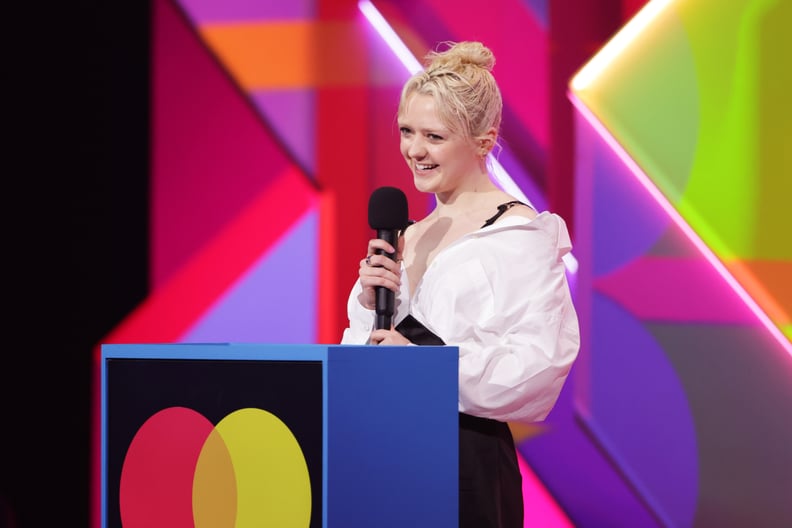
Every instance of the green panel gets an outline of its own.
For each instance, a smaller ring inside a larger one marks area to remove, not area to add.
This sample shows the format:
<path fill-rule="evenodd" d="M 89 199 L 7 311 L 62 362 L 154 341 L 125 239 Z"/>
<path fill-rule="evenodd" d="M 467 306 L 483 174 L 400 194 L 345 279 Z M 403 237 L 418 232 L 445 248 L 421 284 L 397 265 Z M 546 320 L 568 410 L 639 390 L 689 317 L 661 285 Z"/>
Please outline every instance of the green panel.
<path fill-rule="evenodd" d="M 783 240 L 792 240 L 792 216 L 787 209 L 792 196 L 792 87 L 789 52 L 792 48 L 792 2 L 787 0 L 671 1 L 615 58 L 590 85 L 574 92 L 593 112 L 715 253 L 724 259 L 764 259 L 783 260 L 792 258 L 792 243 L 778 243 Z"/>
<path fill-rule="evenodd" d="M 686 35 L 678 17 L 666 16 L 659 19 L 636 38 L 632 45 L 623 50 L 602 76 L 588 89 L 578 96 L 593 110 L 615 138 L 667 196 L 672 203 L 677 201 L 686 188 L 695 153 L 698 130 L 698 104 L 694 64 Z"/>
<path fill-rule="evenodd" d="M 782 50 L 762 45 L 768 33 L 767 22 L 777 16 L 780 3 L 774 0 L 756 0 L 751 2 L 732 2 L 718 5 L 717 25 L 712 23 L 712 2 L 682 3 L 691 7 L 684 13 L 688 27 L 697 68 L 701 114 L 701 125 L 695 162 L 681 211 L 697 211 L 697 216 L 685 216 L 715 252 L 725 259 L 739 258 L 780 259 L 792 257 L 792 245 L 758 244 L 765 238 L 756 236 L 767 229 L 777 231 L 784 223 L 779 203 L 767 202 L 766 191 L 789 196 L 790 178 L 784 178 L 778 159 L 768 163 L 767 155 L 774 156 L 781 151 L 762 149 L 762 138 L 766 133 L 764 119 L 760 111 L 761 105 L 769 105 L 777 115 L 787 114 L 786 127 L 789 138 L 789 104 L 786 98 L 768 102 L 762 98 L 780 91 L 769 87 L 778 82 L 781 71 L 788 68 L 780 58 L 774 61 L 770 58 Z M 787 29 L 784 36 L 777 30 L 773 38 L 787 41 L 787 50 L 792 46 Z M 760 65 L 769 63 L 770 71 L 760 71 Z M 774 219 L 768 225 L 762 217 Z"/>

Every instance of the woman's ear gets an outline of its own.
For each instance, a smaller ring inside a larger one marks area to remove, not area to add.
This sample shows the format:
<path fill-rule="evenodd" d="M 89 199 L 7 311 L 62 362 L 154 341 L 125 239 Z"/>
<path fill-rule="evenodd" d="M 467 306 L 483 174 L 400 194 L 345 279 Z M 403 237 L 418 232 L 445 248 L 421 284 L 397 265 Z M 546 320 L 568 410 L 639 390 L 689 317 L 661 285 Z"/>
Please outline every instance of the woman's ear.
<path fill-rule="evenodd" d="M 478 153 L 481 158 L 485 157 L 491 152 L 494 147 L 496 143 L 497 137 L 497 130 L 494 128 L 490 128 L 485 134 L 477 138 L 478 149 Z"/>

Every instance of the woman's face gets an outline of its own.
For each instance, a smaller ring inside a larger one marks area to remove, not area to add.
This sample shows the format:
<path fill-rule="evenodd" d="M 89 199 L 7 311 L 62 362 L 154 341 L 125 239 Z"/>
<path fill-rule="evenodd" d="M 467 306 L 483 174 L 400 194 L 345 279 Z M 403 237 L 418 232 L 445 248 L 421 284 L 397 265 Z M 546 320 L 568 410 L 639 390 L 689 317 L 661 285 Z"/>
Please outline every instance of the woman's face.
<path fill-rule="evenodd" d="M 434 96 L 418 94 L 411 94 L 408 98 L 398 119 L 400 134 L 400 150 L 413 174 L 415 187 L 420 191 L 431 193 L 452 193 L 474 178 L 467 178 L 480 170 L 481 159 L 478 155 L 475 143 L 458 133 L 453 133 L 443 124 L 437 111 Z"/>

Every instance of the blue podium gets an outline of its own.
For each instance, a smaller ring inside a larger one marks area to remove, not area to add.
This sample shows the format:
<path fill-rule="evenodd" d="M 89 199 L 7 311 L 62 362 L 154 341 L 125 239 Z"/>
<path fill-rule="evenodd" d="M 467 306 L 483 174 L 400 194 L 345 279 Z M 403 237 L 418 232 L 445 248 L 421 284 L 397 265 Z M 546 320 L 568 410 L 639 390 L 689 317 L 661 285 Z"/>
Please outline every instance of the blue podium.
<path fill-rule="evenodd" d="M 458 524 L 458 348 L 447 346 L 367 346 L 337 345 L 181 344 L 113 344 L 101 346 L 102 526 L 133 528 L 222 527 L 273 526 L 280 528 L 456 528 Z"/>

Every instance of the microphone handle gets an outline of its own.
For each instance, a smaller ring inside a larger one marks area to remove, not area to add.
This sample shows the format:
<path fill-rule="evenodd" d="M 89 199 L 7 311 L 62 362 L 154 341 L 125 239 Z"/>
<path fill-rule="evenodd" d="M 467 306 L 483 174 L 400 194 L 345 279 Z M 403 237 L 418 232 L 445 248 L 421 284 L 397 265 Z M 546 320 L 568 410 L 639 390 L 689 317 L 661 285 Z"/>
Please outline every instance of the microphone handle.
<path fill-rule="evenodd" d="M 394 292 L 387 288 L 382 286 L 376 286 L 375 291 L 376 298 L 375 303 L 376 318 L 375 329 L 390 329 L 392 325 L 392 321 L 394 310 L 395 297 Z M 399 230 L 377 229 L 377 238 L 385 240 L 395 248 L 397 247 Z M 379 249 L 375 253 L 385 255 L 394 261 L 396 258 L 396 254 L 387 252 Z"/>

